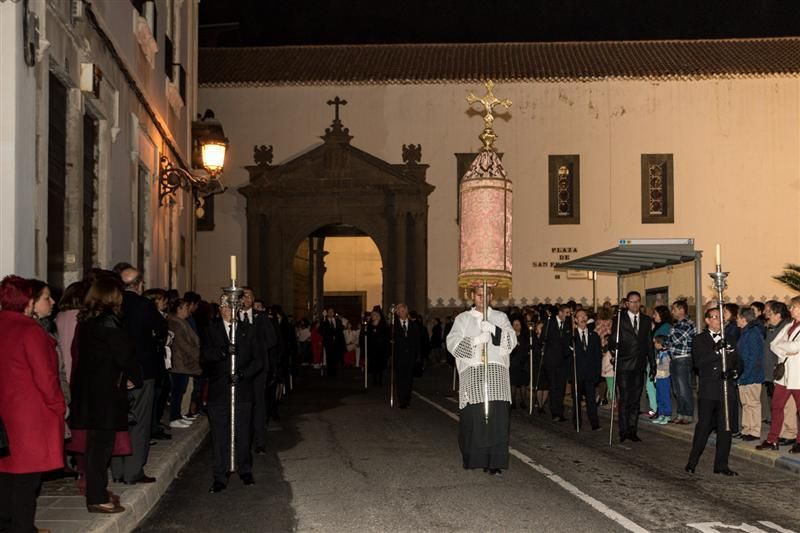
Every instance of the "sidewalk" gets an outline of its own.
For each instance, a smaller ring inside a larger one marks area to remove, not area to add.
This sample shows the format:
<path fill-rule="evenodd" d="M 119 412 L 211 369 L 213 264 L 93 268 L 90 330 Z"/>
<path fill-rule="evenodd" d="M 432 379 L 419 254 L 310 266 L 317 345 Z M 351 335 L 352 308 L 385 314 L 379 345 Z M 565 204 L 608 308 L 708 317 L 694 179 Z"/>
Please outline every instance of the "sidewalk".
<path fill-rule="evenodd" d="M 755 450 L 755 446 L 765 439 L 769 429 L 769 425 L 762 425 L 762 438 L 758 441 L 745 442 L 738 439 L 732 439 L 731 456 L 737 457 L 768 466 L 783 469 L 800 476 L 800 454 L 793 454 L 787 453 L 791 446 L 782 446 L 779 452 Z M 674 424 L 659 425 L 652 423 L 647 414 L 640 415 L 639 428 L 648 432 L 661 433 L 688 442 L 692 441 L 695 424 L 678 425 Z M 600 406 L 599 411 L 600 415 L 608 420 L 610 413 L 610 406 Z M 713 449 L 716 444 L 716 434 L 712 433 L 708 440 L 707 447 Z"/>
<path fill-rule="evenodd" d="M 145 468 L 147 474 L 158 479 L 155 483 L 144 485 L 128 485 L 112 483 L 108 487 L 121 497 L 121 504 L 127 509 L 123 513 L 108 515 L 87 513 L 85 499 L 80 494 L 74 480 L 58 480 L 44 482 L 37 504 L 36 526 L 49 529 L 54 533 L 105 532 L 124 533 L 132 531 L 156 504 L 184 465 L 203 441 L 208 431 L 207 417 L 201 416 L 192 426 L 186 429 L 172 431 L 173 439 L 168 441 L 160 440 L 151 448 L 148 462 Z"/>

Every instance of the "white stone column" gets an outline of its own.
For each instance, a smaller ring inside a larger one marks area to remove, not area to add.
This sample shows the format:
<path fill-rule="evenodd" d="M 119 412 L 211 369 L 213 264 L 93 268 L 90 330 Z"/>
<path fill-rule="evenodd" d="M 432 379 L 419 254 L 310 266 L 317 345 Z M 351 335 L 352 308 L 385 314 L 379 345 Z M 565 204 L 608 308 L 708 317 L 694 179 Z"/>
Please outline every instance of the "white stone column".
<path fill-rule="evenodd" d="M 4 75 L 0 77 L 0 114 L 3 118 L 4 127 L 0 129 L 0 188 L 3 192 L 0 196 L 0 277 L 13 273 L 28 277 L 35 276 L 35 190 L 36 184 L 35 167 L 36 119 L 35 105 L 36 89 L 34 68 L 26 65 L 23 56 L 22 23 L 23 3 L 5 3 L 0 11 L 0 66 Z"/>

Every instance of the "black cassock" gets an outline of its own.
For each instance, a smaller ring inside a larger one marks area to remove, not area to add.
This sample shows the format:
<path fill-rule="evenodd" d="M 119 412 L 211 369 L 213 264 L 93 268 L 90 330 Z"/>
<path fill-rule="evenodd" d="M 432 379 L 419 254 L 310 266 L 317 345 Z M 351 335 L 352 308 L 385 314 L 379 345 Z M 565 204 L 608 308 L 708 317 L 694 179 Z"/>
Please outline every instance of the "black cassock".
<path fill-rule="evenodd" d="M 732 434 L 738 431 L 738 394 L 735 380 L 728 379 L 728 394 L 730 431 L 725 431 L 724 415 L 722 366 L 721 355 L 716 346 L 716 341 L 708 330 L 695 336 L 692 346 L 692 358 L 694 370 L 698 375 L 698 418 L 693 437 L 693 443 L 687 467 L 695 468 L 712 431 L 716 430 L 716 444 L 714 464 L 714 471 L 728 471 L 728 459 L 730 454 Z M 736 351 L 727 351 L 726 361 L 728 369 L 741 370 L 740 360 Z"/>
<path fill-rule="evenodd" d="M 382 377 L 385 372 L 389 340 L 388 327 L 382 319 L 377 325 L 373 325 L 370 320 L 366 328 L 362 328 L 360 336 L 360 344 L 363 354 L 366 348 L 368 371 L 372 378 L 372 384 L 376 386 L 382 386 Z"/>
<path fill-rule="evenodd" d="M 210 323 L 206 342 L 202 349 L 203 362 L 208 376 L 208 410 L 212 447 L 214 481 L 227 483 L 227 473 L 229 469 L 231 412 L 230 411 L 230 394 L 231 358 L 229 352 L 229 330 L 221 319 Z M 243 323 L 237 322 L 236 333 L 236 368 L 239 378 L 236 388 L 236 447 L 237 469 L 240 476 L 252 473 L 252 458 L 250 449 L 252 430 L 252 408 L 254 393 L 253 380 L 262 368 L 263 362 L 257 355 L 257 350 L 255 345 L 256 337 L 252 328 L 240 327 Z"/>
<path fill-rule="evenodd" d="M 412 392 L 414 368 L 420 357 L 421 335 L 419 323 L 410 319 L 406 319 L 406 327 L 403 326 L 403 321 L 396 317 L 394 329 L 394 364 L 398 403 L 401 408 L 407 407 L 410 401 Z"/>

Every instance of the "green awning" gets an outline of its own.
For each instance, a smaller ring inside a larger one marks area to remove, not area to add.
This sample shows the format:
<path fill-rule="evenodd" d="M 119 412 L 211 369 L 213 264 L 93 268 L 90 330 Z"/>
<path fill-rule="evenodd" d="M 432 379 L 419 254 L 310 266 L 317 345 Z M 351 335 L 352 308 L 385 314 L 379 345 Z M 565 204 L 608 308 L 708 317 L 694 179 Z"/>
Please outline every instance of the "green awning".
<path fill-rule="evenodd" d="M 692 239 L 672 239 L 662 240 L 655 239 L 651 240 L 621 240 L 620 245 L 614 248 L 569 261 L 557 264 L 555 269 L 581 270 L 626 275 L 694 261 L 696 256 Z"/>

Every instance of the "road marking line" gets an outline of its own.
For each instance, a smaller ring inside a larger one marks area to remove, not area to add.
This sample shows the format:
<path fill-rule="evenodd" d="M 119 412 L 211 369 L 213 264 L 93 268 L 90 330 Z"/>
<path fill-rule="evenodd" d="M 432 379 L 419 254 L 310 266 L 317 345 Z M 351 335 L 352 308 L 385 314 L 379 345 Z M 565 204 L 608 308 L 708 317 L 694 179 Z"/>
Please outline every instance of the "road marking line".
<path fill-rule="evenodd" d="M 582 491 L 574 485 L 559 476 L 545 467 L 537 463 L 528 456 L 512 447 L 509 447 L 509 453 L 571 494 L 586 503 L 599 512 L 629 531 L 640 533 L 649 533 L 649 531 L 621 514 L 615 511 L 603 503 L 587 494 Z M 459 417 L 432 400 L 414 391 L 413 394 L 436 409 L 448 416 L 455 421 L 459 421 Z"/>
<path fill-rule="evenodd" d="M 690 523 L 686 525 L 705 533 L 721 533 L 721 530 L 728 530 L 732 529 L 742 531 L 749 533 L 768 533 L 763 530 L 755 526 L 743 523 L 737 526 L 737 525 L 724 524 L 720 522 L 707 522 L 703 523 Z"/>
<path fill-rule="evenodd" d="M 780 533 L 795 533 L 794 531 L 784 528 L 770 521 L 759 521 L 758 523 L 764 526 L 768 527 L 777 531 Z"/>

